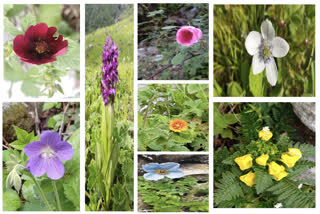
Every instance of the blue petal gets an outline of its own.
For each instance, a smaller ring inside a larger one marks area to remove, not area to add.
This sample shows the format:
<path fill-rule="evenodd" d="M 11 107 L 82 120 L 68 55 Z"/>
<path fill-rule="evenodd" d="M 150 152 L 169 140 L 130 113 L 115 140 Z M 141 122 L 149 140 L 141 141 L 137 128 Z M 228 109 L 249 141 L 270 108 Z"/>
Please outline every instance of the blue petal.
<path fill-rule="evenodd" d="M 152 172 L 158 169 L 159 169 L 160 165 L 161 164 L 155 163 L 148 163 L 150 164 L 146 164 L 142 166 L 144 170 L 144 171 L 148 172 Z"/>
<path fill-rule="evenodd" d="M 144 174 L 144 178 L 148 180 L 159 180 L 164 178 L 166 176 L 158 174 L 153 172 L 149 172 L 149 173 Z"/>
<path fill-rule="evenodd" d="M 180 165 L 179 163 L 172 162 L 169 162 L 165 163 L 161 163 L 160 165 L 160 169 L 166 169 L 170 171 L 173 170 L 177 169 L 181 166 Z"/>
<path fill-rule="evenodd" d="M 170 172 L 170 173 L 166 175 L 165 176 L 172 179 L 179 178 L 183 177 L 184 176 L 184 172 L 183 171 L 178 169 L 179 170 L 171 171 Z"/>

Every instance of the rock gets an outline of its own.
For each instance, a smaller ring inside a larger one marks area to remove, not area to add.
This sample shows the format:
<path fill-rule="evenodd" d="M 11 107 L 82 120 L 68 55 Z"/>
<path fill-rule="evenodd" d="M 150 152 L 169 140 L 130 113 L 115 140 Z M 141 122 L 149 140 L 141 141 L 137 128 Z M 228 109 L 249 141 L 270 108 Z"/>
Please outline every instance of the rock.
<path fill-rule="evenodd" d="M 315 132 L 315 103 L 303 102 L 301 103 L 291 103 L 293 107 L 294 112 L 304 125 L 305 125 L 311 130 L 314 132 Z"/>

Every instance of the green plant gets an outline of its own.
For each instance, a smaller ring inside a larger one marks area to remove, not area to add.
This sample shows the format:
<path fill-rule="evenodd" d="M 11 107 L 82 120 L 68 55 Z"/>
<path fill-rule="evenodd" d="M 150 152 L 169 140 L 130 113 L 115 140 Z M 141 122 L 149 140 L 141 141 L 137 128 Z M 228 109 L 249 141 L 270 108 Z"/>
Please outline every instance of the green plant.
<path fill-rule="evenodd" d="M 160 181 L 150 181 L 146 180 L 142 177 L 139 177 L 138 190 L 139 195 L 143 203 L 147 204 L 149 209 L 155 212 L 180 212 L 184 211 L 203 212 L 208 212 L 209 208 L 208 203 L 208 182 L 202 183 L 198 183 L 197 179 L 191 176 L 175 181 L 171 180 L 173 179 L 166 178 Z"/>
<path fill-rule="evenodd" d="M 176 85 L 149 85 L 139 90 L 138 101 L 141 109 L 138 115 L 138 124 L 139 128 L 138 133 L 138 144 L 140 152 L 149 150 L 154 151 L 208 151 L 208 85 L 190 84 L 191 85 L 178 84 Z M 186 120 L 188 128 L 185 131 L 175 132 L 169 129 L 169 123 L 175 119 Z"/>

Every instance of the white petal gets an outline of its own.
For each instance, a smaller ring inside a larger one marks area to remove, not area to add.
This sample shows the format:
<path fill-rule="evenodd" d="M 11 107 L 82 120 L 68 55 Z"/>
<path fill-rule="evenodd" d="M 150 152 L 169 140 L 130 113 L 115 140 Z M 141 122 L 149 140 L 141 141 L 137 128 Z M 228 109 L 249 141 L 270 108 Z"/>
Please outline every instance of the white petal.
<path fill-rule="evenodd" d="M 275 31 L 273 27 L 271 22 L 267 19 L 261 24 L 261 30 L 262 36 L 264 40 L 267 40 L 271 42 L 275 36 Z"/>
<path fill-rule="evenodd" d="M 255 75 L 260 73 L 264 70 L 265 66 L 264 60 L 260 57 L 259 58 L 259 53 L 258 53 L 254 55 L 252 61 L 252 66 L 253 74 Z"/>
<path fill-rule="evenodd" d="M 283 38 L 279 37 L 275 37 L 272 41 L 272 55 L 275 57 L 282 57 L 286 56 L 289 50 L 289 45 Z"/>
<path fill-rule="evenodd" d="M 171 178 L 172 179 L 179 178 L 184 176 L 184 172 L 181 170 L 174 170 L 176 171 L 172 171 L 168 174 L 164 176 Z"/>
<path fill-rule="evenodd" d="M 245 46 L 249 54 L 253 56 L 254 54 L 258 53 L 259 49 L 259 45 L 260 46 L 262 41 L 262 37 L 260 33 L 256 31 L 251 31 L 247 37 L 245 42 Z"/>
<path fill-rule="evenodd" d="M 266 73 L 268 82 L 273 86 L 275 86 L 277 81 L 277 73 L 278 73 L 276 64 L 274 58 L 272 57 L 269 62 L 268 64 L 267 62 L 266 69 Z"/>

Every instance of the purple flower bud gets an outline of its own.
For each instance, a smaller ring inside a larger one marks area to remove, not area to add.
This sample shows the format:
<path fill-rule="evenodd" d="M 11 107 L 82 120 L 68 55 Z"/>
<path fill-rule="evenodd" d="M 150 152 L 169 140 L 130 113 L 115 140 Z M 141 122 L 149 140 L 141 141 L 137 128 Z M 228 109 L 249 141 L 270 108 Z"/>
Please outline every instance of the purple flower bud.
<path fill-rule="evenodd" d="M 109 102 L 113 102 L 116 94 L 116 84 L 118 81 L 118 72 L 117 70 L 118 64 L 117 60 L 118 56 L 118 46 L 113 42 L 111 37 L 107 37 L 106 39 L 106 43 L 107 44 L 103 45 L 104 51 L 102 55 L 103 58 L 102 63 L 103 63 L 102 68 L 102 72 L 101 89 L 103 100 L 106 106 Z"/>

